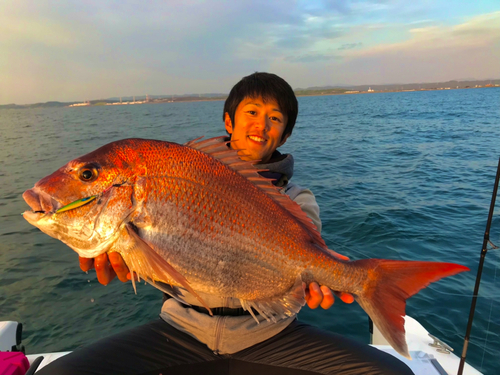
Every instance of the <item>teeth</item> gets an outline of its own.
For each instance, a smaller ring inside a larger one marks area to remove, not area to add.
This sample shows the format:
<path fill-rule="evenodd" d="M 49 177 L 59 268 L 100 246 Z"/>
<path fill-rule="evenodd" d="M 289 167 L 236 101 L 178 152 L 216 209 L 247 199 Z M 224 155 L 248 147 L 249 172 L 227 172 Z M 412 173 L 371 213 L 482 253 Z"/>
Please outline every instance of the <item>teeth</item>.
<path fill-rule="evenodd" d="M 255 141 L 260 142 L 265 142 L 265 139 L 261 137 L 255 136 L 249 136 L 249 138 Z"/>

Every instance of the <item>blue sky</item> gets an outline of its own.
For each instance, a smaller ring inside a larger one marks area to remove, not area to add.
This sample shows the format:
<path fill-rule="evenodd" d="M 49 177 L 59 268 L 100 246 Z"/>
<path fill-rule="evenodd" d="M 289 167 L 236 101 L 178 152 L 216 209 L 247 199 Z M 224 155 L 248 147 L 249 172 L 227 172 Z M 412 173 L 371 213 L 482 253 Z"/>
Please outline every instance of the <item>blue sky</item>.
<path fill-rule="evenodd" d="M 256 71 L 268 71 L 283 76 L 294 88 L 337 84 L 370 84 L 426 82 L 473 78 L 477 79 L 500 78 L 500 4 L 499 0 L 483 1 L 426 0 L 288 1 L 281 0 L 223 1 L 48 1 L 2 0 L 0 4 L 0 104 L 16 103 L 21 104 L 49 101 L 81 101 L 115 96 L 227 92 L 242 77 Z"/>

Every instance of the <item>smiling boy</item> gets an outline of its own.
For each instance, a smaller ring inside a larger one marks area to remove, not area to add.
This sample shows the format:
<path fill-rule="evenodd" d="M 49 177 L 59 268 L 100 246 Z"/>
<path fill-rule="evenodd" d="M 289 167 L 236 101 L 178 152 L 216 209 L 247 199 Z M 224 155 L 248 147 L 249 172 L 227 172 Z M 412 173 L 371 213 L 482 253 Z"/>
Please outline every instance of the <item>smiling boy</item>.
<path fill-rule="evenodd" d="M 242 308 L 239 299 L 200 295 L 215 314 L 211 317 L 205 308 L 198 306 L 198 300 L 188 293 L 183 292 L 186 305 L 168 296 L 164 302 L 160 315 L 161 319 L 105 339 L 63 357 L 41 370 L 40 374 L 186 374 L 234 374 L 245 373 L 305 375 L 310 374 L 412 374 L 407 366 L 395 358 L 368 346 L 299 322 L 294 315 L 272 322 L 257 314 L 258 322 Z M 280 189 L 298 204 L 320 231 L 319 208 L 311 191 L 289 182 L 293 175 L 293 155 L 279 153 L 276 149 L 283 145 L 292 134 L 298 112 L 298 103 L 292 88 L 280 77 L 267 73 L 255 73 L 244 78 L 233 87 L 224 105 L 223 120 L 231 140 L 230 147 L 239 150 L 241 159 L 257 162 L 262 175 L 272 178 Z M 125 280 L 128 269 L 118 254 L 112 253 L 102 256 L 94 260 L 81 258 L 80 263 L 84 272 L 95 265 L 99 281 L 105 285 L 117 274 L 121 281 Z M 331 290 L 312 282 L 305 296 L 309 306 L 328 308 L 334 303 Z M 352 302 L 353 296 L 344 293 L 341 297 L 345 302 Z"/>
<path fill-rule="evenodd" d="M 252 98 L 247 97 L 240 102 L 234 114 L 234 123 L 239 125 L 233 128 L 233 122 L 228 112 L 225 112 L 224 117 L 225 127 L 233 140 L 231 147 L 238 149 L 244 150 L 246 156 L 240 157 L 244 160 L 257 161 L 260 163 L 264 163 L 268 162 L 275 150 L 284 144 L 290 135 L 285 133 L 287 122 L 287 115 L 281 111 L 279 105 L 275 100 L 271 99 L 264 101 L 262 97 Z"/>

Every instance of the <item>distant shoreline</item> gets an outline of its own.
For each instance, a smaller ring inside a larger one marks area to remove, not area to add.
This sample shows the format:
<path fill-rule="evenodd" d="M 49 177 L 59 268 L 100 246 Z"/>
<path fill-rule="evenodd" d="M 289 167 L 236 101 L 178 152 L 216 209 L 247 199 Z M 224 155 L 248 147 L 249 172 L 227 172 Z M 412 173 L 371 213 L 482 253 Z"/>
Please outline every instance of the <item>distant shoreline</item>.
<path fill-rule="evenodd" d="M 471 87 L 450 88 L 452 87 L 441 88 L 406 89 L 400 90 L 365 90 L 367 91 L 337 89 L 327 90 L 301 90 L 295 93 L 297 97 L 318 96 L 343 95 L 370 94 L 400 92 L 434 91 L 458 90 L 496 87 L 500 87 L 498 83 L 498 85 Z M 217 97 L 213 98 L 205 97 L 192 97 L 168 99 L 160 99 L 145 101 L 114 103 L 78 105 L 80 107 L 84 106 L 91 107 L 101 105 L 111 106 L 120 105 L 129 105 L 152 104 L 170 103 L 193 102 L 218 101 L 226 100 L 227 96 L 222 97 Z M 69 105 L 68 107 L 75 107 L 73 104 L 73 106 Z"/>
<path fill-rule="evenodd" d="M 495 86 L 468 87 L 450 88 L 443 88 L 421 89 L 415 89 L 393 90 L 388 90 L 356 91 L 356 92 L 348 90 L 348 92 L 328 93 L 319 93 L 321 92 L 310 94 L 296 94 L 297 97 L 312 96 L 340 95 L 345 95 L 368 94 L 386 93 L 401 92 L 409 92 L 432 91 L 438 91 L 457 90 L 474 89 L 483 88 L 500 87 L 500 84 Z"/>
<path fill-rule="evenodd" d="M 314 96 L 339 95 L 370 94 L 396 92 L 435 91 L 500 87 L 500 80 L 488 80 L 489 83 L 483 84 L 487 81 L 466 81 L 464 82 L 452 81 L 441 83 L 442 87 L 431 87 L 438 85 L 433 83 L 423 84 L 389 85 L 374 85 L 371 87 L 367 85 L 344 88 L 338 88 L 330 87 L 318 88 L 298 89 L 294 90 L 297 97 Z M 84 102 L 60 102 L 56 101 L 41 103 L 21 105 L 14 104 L 0 105 L 0 109 L 17 109 L 40 108 L 69 107 L 67 108 L 83 107 L 130 105 L 170 103 L 189 102 L 219 101 L 227 99 L 227 95 L 213 96 L 203 96 L 187 95 L 185 96 L 168 96 L 153 98 L 146 97 L 145 99 L 137 100 L 127 100 L 119 101 L 108 99 L 93 100 Z M 466 86 L 459 86 L 460 83 Z M 401 89 L 394 88 L 401 87 Z"/>

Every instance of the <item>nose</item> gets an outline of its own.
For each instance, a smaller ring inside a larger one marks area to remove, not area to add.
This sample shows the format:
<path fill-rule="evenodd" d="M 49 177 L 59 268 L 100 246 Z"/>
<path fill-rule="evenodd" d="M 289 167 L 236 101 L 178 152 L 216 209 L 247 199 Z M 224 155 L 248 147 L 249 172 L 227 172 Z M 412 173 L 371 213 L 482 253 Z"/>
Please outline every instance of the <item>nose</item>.
<path fill-rule="evenodd" d="M 270 127 L 271 123 L 270 119 L 266 116 L 260 116 L 256 119 L 255 124 L 255 126 L 259 129 L 264 129 L 262 130 L 268 131 Z"/>

